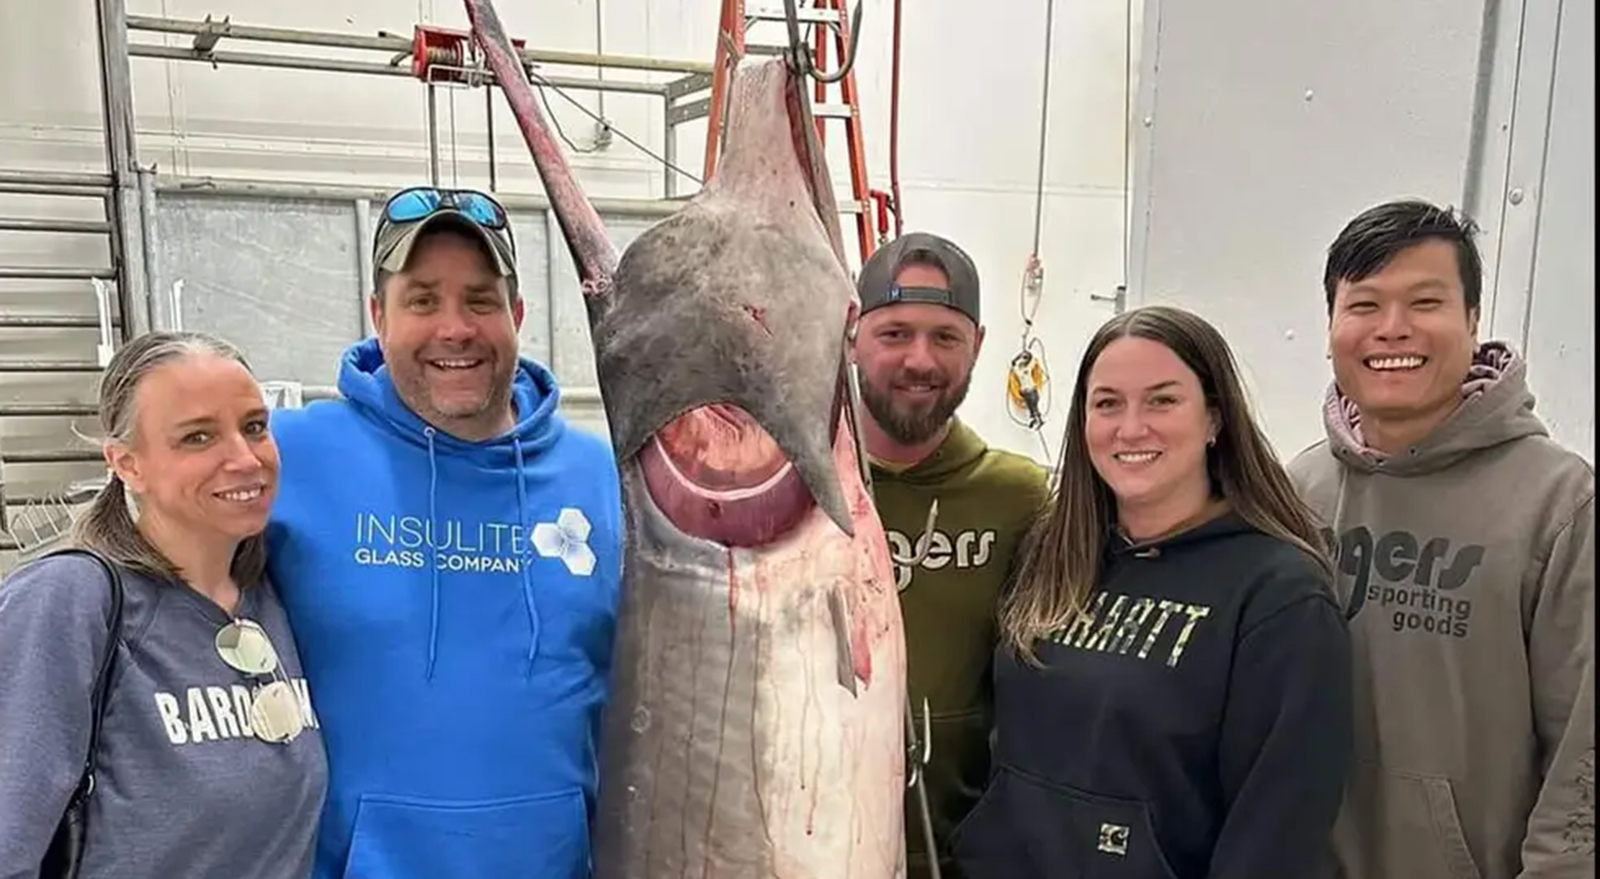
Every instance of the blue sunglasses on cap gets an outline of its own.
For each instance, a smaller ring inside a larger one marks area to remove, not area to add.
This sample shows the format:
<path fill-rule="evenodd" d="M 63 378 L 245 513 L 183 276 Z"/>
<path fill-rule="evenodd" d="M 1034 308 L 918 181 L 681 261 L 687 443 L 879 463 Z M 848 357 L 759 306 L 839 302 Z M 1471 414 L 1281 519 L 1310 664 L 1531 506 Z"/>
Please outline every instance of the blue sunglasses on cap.
<path fill-rule="evenodd" d="M 443 209 L 453 209 L 484 228 L 494 230 L 505 230 L 508 225 L 507 216 L 502 206 L 490 196 L 474 190 L 450 190 L 431 187 L 414 187 L 400 192 L 391 197 L 384 207 L 384 219 L 391 223 L 415 223 Z"/>

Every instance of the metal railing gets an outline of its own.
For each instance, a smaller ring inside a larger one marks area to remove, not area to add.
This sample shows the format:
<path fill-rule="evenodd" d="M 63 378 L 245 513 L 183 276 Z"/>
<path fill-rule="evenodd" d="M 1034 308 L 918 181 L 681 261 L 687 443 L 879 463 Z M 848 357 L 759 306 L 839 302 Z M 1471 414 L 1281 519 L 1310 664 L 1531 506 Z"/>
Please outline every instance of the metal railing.
<path fill-rule="evenodd" d="M 0 358 L 0 375 L 97 374 L 120 341 L 159 326 L 182 323 L 181 309 L 151 300 L 154 278 L 154 218 L 156 190 L 265 195 L 290 188 L 303 197 L 318 187 L 259 181 L 162 176 L 138 165 L 130 62 L 134 58 L 417 78 L 425 85 L 431 171 L 439 177 L 439 127 L 432 96 L 436 87 L 472 88 L 493 85 L 493 74 L 471 56 L 413 58 L 426 27 L 408 35 L 381 32 L 370 36 L 203 20 L 128 15 L 125 0 L 96 0 L 97 39 L 107 171 L 93 174 L 0 169 L 0 195 L 97 198 L 104 202 L 104 219 L 74 220 L 0 215 L 0 234 L 104 235 L 110 246 L 110 264 L 54 266 L 0 265 L 0 281 L 88 282 L 97 296 L 94 316 L 64 311 L 0 316 L 0 329 L 11 334 L 81 329 L 99 331 L 92 358 L 73 356 Z M 708 62 L 608 53 L 519 48 L 522 62 L 537 85 L 555 91 L 635 94 L 663 102 L 661 155 L 633 142 L 662 167 L 664 181 L 662 198 L 595 200 L 597 209 L 607 215 L 660 217 L 681 206 L 678 177 L 694 178 L 678 168 L 677 126 L 704 115 L 713 66 Z M 94 482 L 73 481 L 60 489 L 26 497 L 6 494 L 7 476 L 22 467 L 94 463 L 102 457 L 96 448 L 0 449 L 0 552 L 14 552 L 57 539 L 70 524 L 72 510 Z M 0 394 L 0 419 L 75 419 L 95 416 L 94 405 L 67 399 L 19 400 Z M 491 190 L 497 190 L 492 88 L 484 88 Z M 322 186 L 319 191 L 357 201 L 383 199 L 388 193 L 375 188 Z M 509 208 L 548 208 L 541 195 L 499 193 Z M 191 36 L 187 47 L 130 40 L 131 33 Z M 563 401 L 591 405 L 600 402 L 597 388 L 566 388 Z M 218 49 L 224 42 L 297 47 L 291 52 Z M 595 78 L 549 75 L 542 66 L 594 68 Z M 337 395 L 336 389 L 311 386 L 294 390 L 301 402 Z M 369 60 L 347 57 L 352 53 L 379 55 Z M 596 122 L 606 127 L 603 102 Z"/>
<path fill-rule="evenodd" d="M 0 233 L 63 236 L 91 235 L 109 238 L 112 266 L 56 266 L 0 265 L 0 279 L 30 281 L 87 280 L 92 286 L 96 306 L 92 317 L 66 311 L 21 315 L 0 315 L 0 327 L 12 338 L 79 328 L 99 330 L 98 340 L 89 357 L 21 358 L 0 356 L 0 376 L 41 376 L 98 373 L 113 351 L 123 323 L 113 302 L 126 268 L 118 263 L 118 213 L 110 175 L 15 171 L 0 171 L 0 194 L 59 199 L 98 199 L 104 207 L 104 220 L 68 220 L 0 215 Z M 0 445 L 0 551 L 31 551 L 58 538 L 71 521 L 71 498 L 80 492 L 72 484 L 40 496 L 18 497 L 11 478 L 20 466 L 92 463 L 102 458 L 98 450 L 72 449 L 21 450 Z M 75 417 L 93 414 L 94 408 L 70 399 L 19 401 L 0 399 L 0 420 Z"/>

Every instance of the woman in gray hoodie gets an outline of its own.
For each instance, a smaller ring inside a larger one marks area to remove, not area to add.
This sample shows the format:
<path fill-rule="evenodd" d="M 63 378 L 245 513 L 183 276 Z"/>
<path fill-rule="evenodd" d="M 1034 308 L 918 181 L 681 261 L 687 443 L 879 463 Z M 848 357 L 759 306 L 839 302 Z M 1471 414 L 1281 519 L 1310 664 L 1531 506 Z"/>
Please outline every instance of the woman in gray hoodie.
<path fill-rule="evenodd" d="M 262 534 L 277 487 L 278 459 L 260 389 L 239 352 L 224 342 L 201 334 L 158 332 L 131 340 L 113 357 L 103 377 L 99 400 L 109 481 L 78 524 L 78 550 L 47 555 L 18 568 L 0 590 L 0 879 L 58 876 L 62 849 L 57 831 L 69 806 L 86 796 L 79 879 L 176 879 L 223 876 L 239 879 L 306 879 L 327 775 L 322 740 L 285 614 L 265 574 Z M 107 658 L 101 728 L 91 747 L 97 685 Z"/>

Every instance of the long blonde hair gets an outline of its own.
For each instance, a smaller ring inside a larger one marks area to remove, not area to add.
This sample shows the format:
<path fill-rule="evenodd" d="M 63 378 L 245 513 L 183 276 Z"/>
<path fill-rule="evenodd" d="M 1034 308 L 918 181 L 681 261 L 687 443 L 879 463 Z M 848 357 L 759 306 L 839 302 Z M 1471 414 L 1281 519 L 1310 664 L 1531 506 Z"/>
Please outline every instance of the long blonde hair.
<path fill-rule="evenodd" d="M 135 405 L 137 389 L 145 377 L 161 366 L 193 354 L 209 354 L 238 362 L 248 370 L 250 366 L 237 347 L 205 333 L 182 331 L 156 331 L 140 335 L 126 343 L 110 360 L 101 378 L 99 393 L 99 416 L 106 440 L 130 445 L 136 421 Z M 74 541 L 123 566 L 158 578 L 177 582 L 183 579 L 175 564 L 143 536 L 130 513 L 128 491 L 114 471 L 98 493 L 89 508 L 74 526 Z M 230 572 L 241 589 L 261 582 L 266 568 L 265 535 L 257 534 L 245 539 L 236 550 Z"/>
<path fill-rule="evenodd" d="M 1092 465 L 1085 437 L 1088 376 L 1101 353 L 1114 341 L 1132 336 L 1166 345 L 1198 377 L 1207 405 L 1218 415 L 1219 433 L 1207 453 L 1206 465 L 1212 494 L 1226 500 L 1233 510 L 1258 530 L 1301 548 L 1332 573 L 1320 530 L 1254 419 L 1231 350 L 1216 328 L 1195 314 L 1168 306 L 1149 306 L 1120 314 L 1103 325 L 1091 340 L 1080 362 L 1049 507 L 1026 538 L 1018 568 L 999 610 L 1000 641 L 1023 660 L 1038 664 L 1034 643 L 1086 611 L 1089 595 L 1099 581 L 1108 541 L 1116 524 L 1116 500 Z"/>

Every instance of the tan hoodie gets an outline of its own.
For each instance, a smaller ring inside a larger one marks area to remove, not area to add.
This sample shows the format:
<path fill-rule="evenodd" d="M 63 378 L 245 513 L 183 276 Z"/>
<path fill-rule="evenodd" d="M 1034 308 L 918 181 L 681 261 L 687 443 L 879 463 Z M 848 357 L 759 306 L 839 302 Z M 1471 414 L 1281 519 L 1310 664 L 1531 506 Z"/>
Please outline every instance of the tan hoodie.
<path fill-rule="evenodd" d="M 1491 342 L 1480 348 L 1456 412 L 1415 448 L 1388 458 L 1363 446 L 1357 409 L 1331 387 L 1324 412 L 1328 438 L 1298 455 L 1289 468 L 1301 491 L 1337 540 L 1340 593 L 1348 611 L 1355 654 L 1355 758 L 1334 840 L 1341 876 L 1350 879 L 1580 879 L 1594 876 L 1593 746 L 1594 477 L 1591 465 L 1549 438 L 1525 382 L 1525 363 L 1504 344 Z"/>

